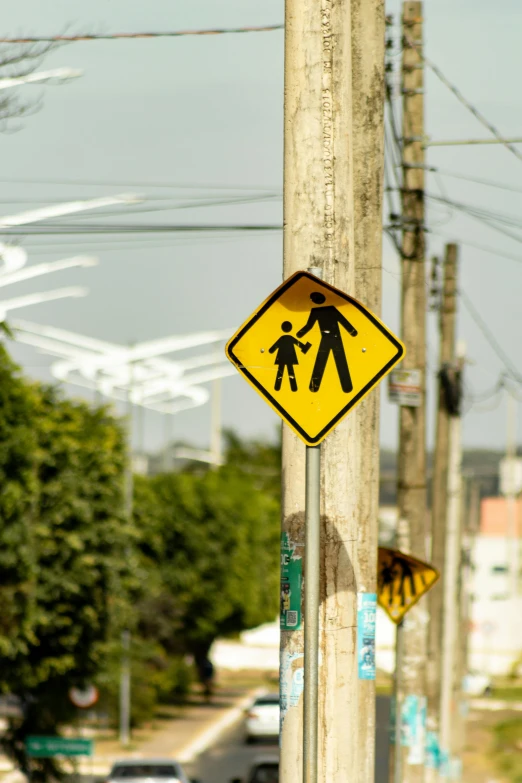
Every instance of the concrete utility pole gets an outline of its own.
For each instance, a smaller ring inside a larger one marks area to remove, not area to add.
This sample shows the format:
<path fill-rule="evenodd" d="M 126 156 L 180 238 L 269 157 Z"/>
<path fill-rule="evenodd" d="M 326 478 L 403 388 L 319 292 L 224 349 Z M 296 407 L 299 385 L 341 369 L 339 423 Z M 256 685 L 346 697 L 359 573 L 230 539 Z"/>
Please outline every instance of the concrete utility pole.
<path fill-rule="evenodd" d="M 457 622 L 458 630 L 456 648 L 457 661 L 456 666 L 456 722 L 454 743 L 455 755 L 461 758 L 466 742 L 466 719 L 468 708 L 468 698 L 462 687 L 464 678 L 469 670 L 468 655 L 471 612 L 472 557 L 474 538 L 478 531 L 480 523 L 480 486 L 478 480 L 472 476 L 466 476 L 463 480 L 463 485 L 461 552 L 461 566 L 459 582 L 459 595 L 458 604 L 459 616 Z"/>
<path fill-rule="evenodd" d="M 384 87 L 384 12 L 382 0 L 343 0 L 286 0 L 285 90 L 284 278 L 301 269 L 311 268 L 318 276 L 347 292 L 361 296 L 365 286 L 374 286 L 380 270 L 380 251 L 382 156 L 381 122 Z M 348 417 L 334 430 L 321 447 L 322 481 L 320 570 L 321 581 L 318 780 L 325 783 L 373 782 L 373 687 L 359 688 L 357 662 L 357 591 L 374 589 L 377 552 L 370 554 L 371 538 L 364 544 L 368 565 L 373 559 L 371 578 L 360 570 L 359 539 L 366 535 L 362 520 L 377 501 L 367 499 L 377 483 L 362 474 L 357 440 L 367 418 L 377 419 L 369 406 Z M 281 668 L 282 718 L 280 776 L 281 783 L 299 783 L 302 779 L 302 699 L 304 628 L 281 633 Z M 282 527 L 297 558 L 304 562 L 305 446 L 287 427 L 283 427 Z M 370 181 L 368 220 L 354 240 L 354 217 L 363 205 L 354 206 L 354 192 L 363 196 L 362 176 Z M 362 243 L 365 235 L 376 253 L 369 264 L 366 252 L 360 262 L 367 272 L 357 275 L 353 245 Z M 353 149 L 368 156 L 354 170 Z M 375 440 L 369 439 L 371 460 L 375 460 Z M 359 699 L 368 718 L 358 719 Z M 373 304 L 381 298 L 377 282 Z M 361 762 L 361 754 L 369 753 L 371 761 Z M 368 45 L 356 39 L 360 35 L 368 36 Z M 360 91 L 367 88 L 367 105 Z M 365 132 L 370 134 L 364 154 Z M 357 43 L 352 53 L 352 35 Z"/>
<path fill-rule="evenodd" d="M 438 739 L 440 731 L 439 722 L 442 640 L 443 603 L 445 576 L 445 560 L 448 484 L 449 439 L 451 414 L 447 373 L 448 368 L 453 367 L 455 359 L 455 345 L 457 298 L 457 270 L 458 260 L 457 245 L 448 243 L 445 250 L 442 272 L 443 279 L 439 315 L 440 342 L 439 359 L 438 396 L 432 489 L 431 530 L 431 553 L 430 562 L 440 573 L 439 581 L 431 590 L 428 597 L 429 623 L 428 667 L 427 671 L 428 685 L 427 689 L 428 699 L 427 730 Z M 435 767 L 429 766 L 427 774 L 428 779 L 436 780 L 437 772 Z"/>
<path fill-rule="evenodd" d="M 398 539 L 401 550 L 426 560 L 426 454 L 425 437 L 426 303 L 424 177 L 424 79 L 422 56 L 422 3 L 417 0 L 403 2 L 403 35 L 404 43 L 402 68 L 403 118 L 402 264 L 401 335 L 407 351 L 403 368 L 421 370 L 423 394 L 419 407 L 401 406 L 398 465 Z M 425 706 L 425 676 L 427 644 L 427 613 L 422 603 L 412 607 L 398 630 L 402 653 L 397 662 L 396 720 L 403 724 L 408 720 L 409 745 L 395 746 L 391 754 L 390 777 L 398 783 L 396 775 L 405 783 L 413 783 L 424 779 L 424 740 L 422 724 Z"/>
<path fill-rule="evenodd" d="M 441 758 L 444 765 L 446 761 L 452 766 L 442 770 L 447 776 L 449 768 L 453 768 L 456 745 L 453 734 L 454 724 L 453 719 L 455 702 L 457 649 L 458 589 L 461 543 L 462 483 L 461 393 L 465 348 L 459 345 L 457 360 L 452 373 L 453 398 L 454 404 L 451 413 L 449 439 L 446 542 L 444 569 L 445 576 L 443 597 L 440 714 L 440 736 Z"/>
<path fill-rule="evenodd" d="M 369 306 L 374 313 L 380 316 L 382 280 L 381 258 L 382 254 L 382 205 L 384 160 L 385 48 L 385 23 L 384 0 L 352 0 L 352 48 L 353 154 L 354 176 L 355 297 Z M 379 473 L 380 444 L 379 432 L 380 391 L 376 389 L 355 411 L 356 444 L 358 448 L 357 462 L 362 480 L 358 501 L 358 591 L 376 594 L 376 556 L 378 543 Z M 358 708 L 358 781 L 373 781 L 375 762 L 375 679 L 359 679 Z"/>

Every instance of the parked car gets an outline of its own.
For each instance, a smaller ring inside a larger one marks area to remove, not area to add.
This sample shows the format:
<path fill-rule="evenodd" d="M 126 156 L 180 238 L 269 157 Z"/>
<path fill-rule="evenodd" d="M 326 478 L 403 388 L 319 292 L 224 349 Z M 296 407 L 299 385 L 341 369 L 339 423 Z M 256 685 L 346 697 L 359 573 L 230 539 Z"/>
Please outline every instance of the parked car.
<path fill-rule="evenodd" d="M 279 694 L 268 694 L 256 698 L 251 707 L 247 710 L 246 721 L 246 734 L 247 742 L 252 742 L 260 738 L 275 738 L 279 736 L 280 720 Z"/>
<path fill-rule="evenodd" d="M 255 759 L 245 778 L 233 778 L 230 783 L 279 783 L 279 758 L 276 756 L 265 756 Z"/>
<path fill-rule="evenodd" d="M 489 696 L 492 690 L 491 679 L 487 674 L 482 674 L 475 671 L 470 671 L 463 679 L 462 688 L 465 693 L 470 696 L 474 696 L 478 697 L 483 696 Z"/>
<path fill-rule="evenodd" d="M 190 781 L 184 772 L 180 764 L 172 759 L 153 759 L 139 760 L 125 759 L 114 764 L 112 768 L 106 783 L 143 783 L 146 779 L 148 783 L 197 783 L 197 781 Z"/>

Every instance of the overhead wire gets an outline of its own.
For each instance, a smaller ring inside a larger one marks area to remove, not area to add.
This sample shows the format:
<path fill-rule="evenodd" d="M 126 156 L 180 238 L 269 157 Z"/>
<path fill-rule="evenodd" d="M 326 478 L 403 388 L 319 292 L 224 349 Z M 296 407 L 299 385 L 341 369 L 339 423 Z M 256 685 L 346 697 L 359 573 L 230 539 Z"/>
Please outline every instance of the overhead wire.
<path fill-rule="evenodd" d="M 457 87 L 451 83 L 434 62 L 425 55 L 421 47 L 413 41 L 406 35 L 404 35 L 404 40 L 410 47 L 415 49 L 421 59 L 437 77 L 473 115 L 495 138 L 519 160 L 522 161 L 522 155 L 516 147 L 504 138 L 498 129 L 469 101 L 465 97 Z"/>
<path fill-rule="evenodd" d="M 461 288 L 458 292 L 459 295 L 469 313 L 493 350 L 501 361 L 512 380 L 519 384 L 522 383 L 522 375 L 518 370 L 502 347 L 493 333 L 465 291 Z"/>
<path fill-rule="evenodd" d="M 522 194 L 522 188 L 513 186 L 494 180 L 474 177 L 459 173 L 453 172 L 447 169 L 433 166 L 429 166 L 426 170 L 431 173 L 436 172 L 440 175 L 473 183 L 505 190 L 511 192 Z"/>
<path fill-rule="evenodd" d="M 201 190 L 208 190 L 265 191 L 274 192 L 278 188 L 256 185 L 221 184 L 211 183 L 191 183 L 169 182 L 154 180 L 109 180 L 74 178 L 31 178 L 9 177 L 0 177 L 0 182 L 19 184 L 54 185 L 96 187 L 122 187 L 143 188 L 150 187 L 176 189 Z"/>
<path fill-rule="evenodd" d="M 50 221 L 46 224 L 30 224 L 22 226 L 18 226 L 0 230 L 0 234 L 7 236 L 14 235 L 32 236 L 37 235 L 51 236 L 56 235 L 93 234 L 111 234 L 170 233 L 229 232 L 233 231 L 244 232 L 256 232 L 279 231 L 283 228 L 281 224 L 145 224 L 89 224 L 79 225 L 71 223 L 59 223 Z"/>
<path fill-rule="evenodd" d="M 102 40 L 106 41 L 111 40 L 169 38 L 185 36 L 196 36 L 249 33 L 254 32 L 270 32 L 284 29 L 284 24 L 276 24 L 272 25 L 204 29 L 195 29 L 171 31 L 140 32 L 130 33 L 89 34 L 13 37 L 0 37 L 0 44 L 60 43 Z"/>

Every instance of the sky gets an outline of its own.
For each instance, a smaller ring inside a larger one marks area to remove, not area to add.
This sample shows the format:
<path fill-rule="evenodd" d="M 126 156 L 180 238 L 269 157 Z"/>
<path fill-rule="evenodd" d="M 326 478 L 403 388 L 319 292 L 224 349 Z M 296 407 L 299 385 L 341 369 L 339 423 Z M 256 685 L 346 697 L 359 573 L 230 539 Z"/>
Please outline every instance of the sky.
<path fill-rule="evenodd" d="M 53 199 L 57 202 L 132 191 L 168 207 L 167 198 L 228 192 L 224 188 L 266 189 L 276 193 L 282 189 L 283 107 L 283 32 L 236 35 L 74 43 L 55 50 L 45 60 L 44 68 L 66 66 L 84 69 L 83 77 L 60 86 L 21 87 L 19 98 L 41 98 L 42 109 L 23 120 L 18 131 L 1 134 L 0 211 L 8 215 Z M 123 344 L 207 329 L 235 329 L 282 280 L 282 238 L 279 232 L 253 236 L 179 238 L 175 235 L 108 237 L 22 237 L 31 264 L 89 252 L 101 260 L 96 268 L 76 270 L 10 287 L 9 297 L 63 285 L 87 285 L 91 293 L 85 298 L 42 304 L 20 312 L 18 317 Z M 522 136 L 518 76 L 522 68 L 519 38 L 522 10 L 516 0 L 504 0 L 494 5 L 484 0 L 427 0 L 425 7 L 425 51 L 451 81 L 507 136 Z M 3 35 L 131 32 L 275 24 L 283 22 L 284 0 L 150 0 L 145 4 L 132 4 L 125 0 L 22 0 L 3 9 Z M 428 256 L 441 254 L 446 241 L 461 241 L 461 286 L 515 365 L 521 367 L 522 249 L 517 241 L 443 205 L 429 203 Z M 522 205 L 522 162 L 499 146 L 429 147 L 428 163 L 442 173 L 428 176 L 427 193 L 515 216 Z M 233 376 L 223 381 L 223 425 L 247 437 L 274 438 L 280 420 L 245 382 Z M 426 76 L 426 130 L 431 139 L 485 138 L 489 134 L 430 72 Z M 272 201 L 136 214 L 138 222 L 282 223 L 282 202 Z M 467 347 L 466 387 L 477 396 L 494 387 L 504 366 L 468 313 L 461 305 L 457 331 Z M 170 425 L 162 415 L 146 411 L 143 427 L 145 449 L 161 449 L 168 434 L 204 447 L 209 443 L 210 405 L 179 414 Z M 467 447 L 504 448 L 506 436 L 505 398 L 501 395 L 469 410 L 464 418 L 464 442 Z M 393 329 L 399 329 L 399 264 L 390 241 L 383 239 L 383 320 Z M 50 381 L 50 358 L 16 343 L 10 350 L 29 376 Z M 428 441 L 432 444 L 437 347 L 435 314 L 429 314 L 429 392 Z M 381 433 L 382 446 L 394 448 L 397 443 L 397 408 L 389 403 L 383 385 Z M 516 190 L 482 186 L 441 172 L 497 181 Z M 398 21 L 400 3 L 390 0 L 387 10 Z M 66 394 L 79 395 L 77 388 L 66 386 Z M 401 58 L 394 54 L 395 75 Z"/>

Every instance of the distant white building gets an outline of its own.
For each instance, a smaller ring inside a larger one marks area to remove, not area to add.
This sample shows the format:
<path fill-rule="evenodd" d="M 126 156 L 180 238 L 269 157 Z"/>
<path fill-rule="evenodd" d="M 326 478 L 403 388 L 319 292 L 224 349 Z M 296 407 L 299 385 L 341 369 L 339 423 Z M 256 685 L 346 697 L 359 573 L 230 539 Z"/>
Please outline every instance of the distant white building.
<path fill-rule="evenodd" d="M 518 544 L 519 551 L 522 538 L 522 500 L 517 501 L 517 544 L 507 536 L 508 528 L 506 500 L 501 497 L 487 498 L 482 501 L 480 528 L 473 543 L 471 554 L 472 569 L 470 583 L 471 593 L 470 668 L 493 674 L 506 674 L 510 672 L 514 663 L 522 658 L 522 597 L 519 578 L 517 594 L 511 595 L 511 581 L 509 577 L 510 549 Z"/>

